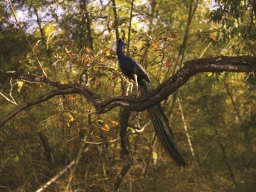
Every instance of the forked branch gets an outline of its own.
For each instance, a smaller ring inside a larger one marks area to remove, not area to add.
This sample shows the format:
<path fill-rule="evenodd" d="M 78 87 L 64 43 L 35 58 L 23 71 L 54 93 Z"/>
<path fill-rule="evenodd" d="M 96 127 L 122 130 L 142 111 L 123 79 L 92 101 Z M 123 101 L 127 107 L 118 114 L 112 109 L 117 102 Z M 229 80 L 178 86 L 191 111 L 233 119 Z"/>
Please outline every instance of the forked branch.
<path fill-rule="evenodd" d="M 67 94 L 71 94 L 75 93 L 83 95 L 90 102 L 91 102 L 95 109 L 95 113 L 105 113 L 110 110 L 118 106 L 122 107 L 127 111 L 142 111 L 162 101 L 178 89 L 184 84 L 193 76 L 198 73 L 207 72 L 247 72 L 256 71 L 256 57 L 248 56 L 232 57 L 227 57 L 223 56 L 219 57 L 208 58 L 186 61 L 183 67 L 177 71 L 174 75 L 158 86 L 156 89 L 146 96 L 137 97 L 119 96 L 108 99 L 105 99 L 93 92 L 88 88 L 81 85 L 75 84 L 62 84 L 59 82 L 50 81 L 48 78 L 31 75 L 22 75 L 14 73 L 7 73 L 0 71 L 0 77 L 10 77 L 14 79 L 21 79 L 33 82 L 42 83 L 52 86 L 57 88 L 37 98 L 28 101 L 24 103 L 19 105 L 15 108 L 8 114 L 4 116 L 0 120 L 0 127 L 4 125 L 7 121 L 24 109 L 33 105 L 35 105 L 45 101 L 57 95 Z"/>

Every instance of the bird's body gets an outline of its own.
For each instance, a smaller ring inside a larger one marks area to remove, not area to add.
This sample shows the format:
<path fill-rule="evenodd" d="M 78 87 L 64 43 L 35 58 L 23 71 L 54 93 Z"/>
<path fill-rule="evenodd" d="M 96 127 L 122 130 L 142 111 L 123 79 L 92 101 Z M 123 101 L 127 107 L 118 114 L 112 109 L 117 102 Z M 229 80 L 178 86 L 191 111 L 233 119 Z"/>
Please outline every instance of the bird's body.
<path fill-rule="evenodd" d="M 122 62 L 122 66 L 121 69 L 123 74 L 128 77 L 134 80 L 135 82 L 134 76 L 131 74 L 137 74 L 137 76 L 138 84 L 140 85 L 142 84 L 142 80 L 144 79 L 149 82 L 151 82 L 150 81 L 146 73 L 140 65 L 136 63 L 133 59 L 124 55 L 124 56 L 120 58 Z M 134 66 L 132 66 L 128 64 L 132 64 Z"/>
<path fill-rule="evenodd" d="M 118 43 L 117 50 L 116 50 L 119 62 L 119 65 L 123 74 L 131 79 L 133 79 L 135 82 L 136 83 L 137 95 L 138 97 L 138 85 L 142 85 L 142 83 L 143 79 L 149 82 L 150 82 L 149 78 L 146 73 L 143 67 L 139 64 L 137 64 L 135 60 L 123 54 L 122 48 L 123 46 L 123 42 L 120 38 L 118 41 Z"/>
<path fill-rule="evenodd" d="M 152 122 L 154 126 L 156 134 L 170 155 L 178 165 L 185 166 L 186 164 L 182 157 L 179 153 L 176 145 L 174 141 L 174 137 L 170 127 L 168 119 L 164 113 L 163 109 L 159 103 L 148 109 L 147 110 L 150 116 Z M 117 53 L 119 64 L 120 67 L 123 74 L 131 79 L 135 81 L 137 89 L 137 95 L 138 93 L 138 86 L 142 95 L 146 95 L 150 93 L 153 89 L 150 83 L 150 80 L 143 67 L 137 63 L 136 62 L 136 61 L 129 57 L 123 54 L 122 50 L 123 46 L 123 42 L 120 38 L 118 41 L 117 49 Z"/>

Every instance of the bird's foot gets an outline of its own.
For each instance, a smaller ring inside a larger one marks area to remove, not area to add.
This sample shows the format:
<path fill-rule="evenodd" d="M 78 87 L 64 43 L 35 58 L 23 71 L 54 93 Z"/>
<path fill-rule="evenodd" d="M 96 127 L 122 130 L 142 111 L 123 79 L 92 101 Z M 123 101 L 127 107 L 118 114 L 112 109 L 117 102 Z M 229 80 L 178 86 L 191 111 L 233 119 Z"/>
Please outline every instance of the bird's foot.
<path fill-rule="evenodd" d="M 138 98 L 139 96 L 139 90 L 137 85 L 136 87 L 136 92 Z"/>

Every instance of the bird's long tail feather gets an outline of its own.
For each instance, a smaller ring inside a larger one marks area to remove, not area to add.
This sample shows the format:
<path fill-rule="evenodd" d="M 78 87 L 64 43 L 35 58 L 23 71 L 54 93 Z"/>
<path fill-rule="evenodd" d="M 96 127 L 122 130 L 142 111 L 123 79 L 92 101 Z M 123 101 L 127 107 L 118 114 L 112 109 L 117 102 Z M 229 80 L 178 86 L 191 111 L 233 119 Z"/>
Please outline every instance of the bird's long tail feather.
<path fill-rule="evenodd" d="M 177 164 L 181 166 L 185 166 L 187 165 L 183 158 L 180 154 L 178 150 L 178 148 L 174 140 L 174 137 L 171 129 L 169 123 L 168 119 L 164 113 L 164 112 L 160 104 L 160 103 L 156 105 L 155 105 L 147 110 L 151 119 L 152 122 L 155 129 L 156 134 L 164 146 L 165 148 L 169 153 L 171 157 Z M 140 85 L 140 91 L 142 95 L 145 95 L 152 91 L 152 87 L 150 83 L 144 80 L 142 85 Z"/>

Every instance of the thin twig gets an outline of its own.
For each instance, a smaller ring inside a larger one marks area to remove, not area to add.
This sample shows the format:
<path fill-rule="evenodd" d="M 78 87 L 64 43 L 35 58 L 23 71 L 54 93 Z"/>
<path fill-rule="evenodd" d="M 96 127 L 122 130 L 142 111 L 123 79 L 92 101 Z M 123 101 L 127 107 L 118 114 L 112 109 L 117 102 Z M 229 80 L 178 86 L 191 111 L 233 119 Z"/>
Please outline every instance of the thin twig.
<path fill-rule="evenodd" d="M 13 5 L 10 0 L 8 0 L 9 4 L 10 4 L 11 10 L 14 16 L 16 23 L 23 33 L 25 37 L 27 42 L 29 45 L 38 65 L 38 66 L 41 70 L 44 76 L 47 77 L 47 75 L 42 66 L 32 46 L 24 30 L 21 26 L 17 19 L 17 18 L 14 7 L 13 6 Z"/>
<path fill-rule="evenodd" d="M 190 149 L 192 156 L 195 157 L 194 151 L 190 137 L 188 130 L 187 125 L 183 111 L 180 99 L 179 98 L 178 96 L 177 100 L 181 116 L 181 117 L 183 124 L 187 139 Z"/>
<path fill-rule="evenodd" d="M 88 144 L 93 144 L 97 145 L 105 143 L 110 143 L 115 142 L 121 139 L 119 138 L 116 139 L 108 141 L 96 142 L 91 142 L 83 140 L 81 141 Z"/>
<path fill-rule="evenodd" d="M 69 169 L 75 164 L 75 160 L 74 160 L 62 170 L 55 176 L 46 183 L 40 188 L 35 192 L 41 192 L 54 182 L 61 176 Z M 89 149 L 89 147 L 86 147 L 83 151 L 83 153 L 87 152 Z"/>
<path fill-rule="evenodd" d="M 0 93 L 1 97 L 2 96 L 8 101 L 15 105 L 18 105 L 14 98 L 13 98 L 12 94 L 13 86 L 12 81 L 12 77 L 10 80 L 10 86 L 11 86 L 9 95 L 11 99 L 10 99 L 1 92 Z"/>
<path fill-rule="evenodd" d="M 111 2 L 113 0 L 110 0 L 100 11 L 98 15 L 95 19 L 95 20 L 102 16 L 102 12 L 106 9 Z"/>
<path fill-rule="evenodd" d="M 0 93 L 1 97 L 2 96 L 8 101 L 16 105 L 18 104 L 16 102 L 11 100 L 1 92 Z"/>

